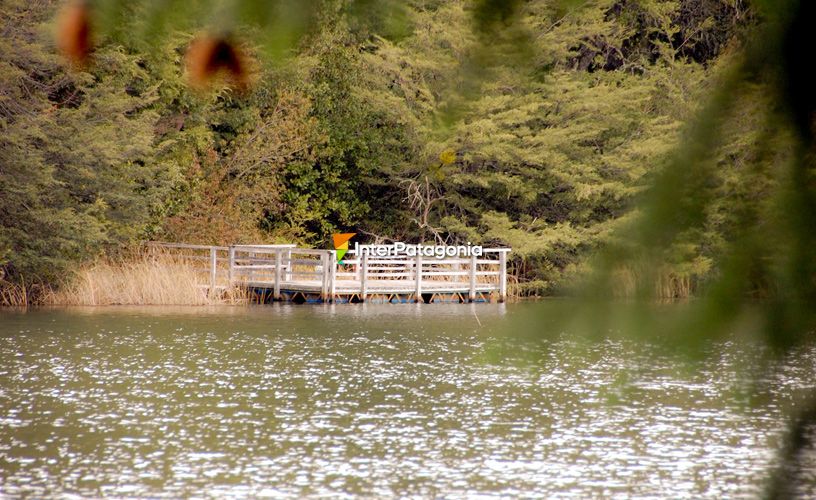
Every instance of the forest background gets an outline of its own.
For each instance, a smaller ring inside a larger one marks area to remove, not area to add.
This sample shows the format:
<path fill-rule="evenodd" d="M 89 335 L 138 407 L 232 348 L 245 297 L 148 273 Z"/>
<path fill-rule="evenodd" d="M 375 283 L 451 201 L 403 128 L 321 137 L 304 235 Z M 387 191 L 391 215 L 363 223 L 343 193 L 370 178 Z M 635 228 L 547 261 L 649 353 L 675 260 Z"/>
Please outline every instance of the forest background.
<path fill-rule="evenodd" d="M 107 256 L 123 255 L 145 239 L 210 244 L 291 242 L 325 249 L 334 232 L 357 232 L 362 240 L 480 244 L 513 247 L 511 267 L 521 295 L 554 295 L 586 269 L 588 258 L 620 237 L 620 229 L 638 218 L 637 200 L 680 147 L 688 124 L 746 44 L 746 34 L 763 21 L 760 12 L 742 0 L 613 0 L 508 2 L 507 17 L 500 11 L 485 14 L 478 1 L 432 0 L 391 3 L 337 0 L 279 3 L 271 10 L 217 9 L 218 2 L 165 2 L 164 10 L 150 7 L 157 2 L 134 2 L 112 22 L 101 8 L 90 26 L 109 26 L 97 34 L 90 64 L 72 64 L 59 54 L 58 14 L 64 3 L 51 0 L 1 0 L 0 35 L 0 273 L 5 284 L 25 284 L 30 292 L 62 284 L 77 266 Z M 790 150 L 759 111 L 773 105 L 769 84 L 757 77 L 740 93 L 708 161 L 714 165 L 704 187 L 713 193 L 700 223 L 686 229 L 662 251 L 655 293 L 662 296 L 688 296 L 718 278 L 723 253 L 742 215 L 773 190 L 772 166 L 785 162 Z M 240 59 L 243 81 L 223 79 L 201 89 L 189 64 L 189 47 L 205 32 L 227 41 Z M 639 273 L 636 260 L 615 271 L 623 292 Z M 771 156 L 753 147 L 770 134 L 780 145 Z"/>

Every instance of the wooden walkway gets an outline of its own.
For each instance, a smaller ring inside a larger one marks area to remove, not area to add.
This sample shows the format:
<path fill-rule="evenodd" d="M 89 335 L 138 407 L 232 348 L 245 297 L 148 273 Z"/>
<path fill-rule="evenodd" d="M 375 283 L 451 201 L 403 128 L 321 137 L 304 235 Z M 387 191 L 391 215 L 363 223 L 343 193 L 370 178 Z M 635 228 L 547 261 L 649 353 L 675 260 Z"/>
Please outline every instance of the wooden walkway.
<path fill-rule="evenodd" d="M 248 288 L 263 302 L 274 300 L 301 302 L 327 302 L 338 303 L 361 302 L 392 303 L 417 302 L 472 302 L 505 301 L 507 294 L 507 262 L 508 248 L 485 248 L 481 256 L 453 257 L 399 256 L 377 257 L 364 254 L 359 257 L 350 249 L 340 265 L 336 263 L 336 251 L 300 248 L 293 245 L 250 245 L 210 246 L 151 242 L 146 245 L 151 253 L 167 255 L 197 263 L 197 267 L 202 273 L 202 286 L 210 290 L 238 286 Z"/>

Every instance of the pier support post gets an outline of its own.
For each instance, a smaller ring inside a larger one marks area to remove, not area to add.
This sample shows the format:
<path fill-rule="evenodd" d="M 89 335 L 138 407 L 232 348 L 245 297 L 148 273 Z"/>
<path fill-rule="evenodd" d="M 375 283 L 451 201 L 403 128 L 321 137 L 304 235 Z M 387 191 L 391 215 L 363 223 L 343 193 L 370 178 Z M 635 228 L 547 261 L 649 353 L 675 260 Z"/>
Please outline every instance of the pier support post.
<path fill-rule="evenodd" d="M 282 254 L 281 250 L 275 250 L 275 272 L 274 285 L 273 300 L 280 300 L 281 296 L 280 294 L 281 286 L 282 260 Z"/>
<path fill-rule="evenodd" d="M 476 278 L 477 258 L 474 252 L 471 254 L 470 263 L 469 276 L 470 280 L 469 285 L 469 302 L 474 302 L 476 298 Z"/>
<path fill-rule="evenodd" d="M 365 302 L 367 298 L 367 286 L 368 264 L 368 253 L 364 253 L 358 257 L 361 266 L 360 279 L 361 284 L 360 295 L 361 302 Z"/>
<path fill-rule="evenodd" d="M 501 250 L 500 254 L 499 281 L 499 302 L 505 302 L 506 298 L 507 290 L 507 252 Z"/>
<path fill-rule="evenodd" d="M 422 303 L 422 254 L 419 252 L 417 252 L 415 264 L 415 282 L 416 286 L 415 291 L 415 298 L 417 303 Z"/>

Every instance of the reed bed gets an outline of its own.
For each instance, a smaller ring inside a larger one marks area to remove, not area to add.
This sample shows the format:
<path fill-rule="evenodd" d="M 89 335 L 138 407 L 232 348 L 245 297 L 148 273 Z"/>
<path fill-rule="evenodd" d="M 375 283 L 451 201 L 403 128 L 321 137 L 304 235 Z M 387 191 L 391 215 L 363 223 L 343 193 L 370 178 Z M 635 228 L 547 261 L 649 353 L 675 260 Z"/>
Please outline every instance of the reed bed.
<path fill-rule="evenodd" d="M 53 292 L 46 294 L 44 302 L 51 305 L 79 305 L 90 306 L 113 305 L 194 305 L 243 304 L 248 302 L 249 296 L 244 289 L 221 287 L 209 291 L 200 269 L 193 262 L 168 256 L 138 255 L 131 258 L 118 261 L 99 261 L 78 271 L 72 280 Z"/>

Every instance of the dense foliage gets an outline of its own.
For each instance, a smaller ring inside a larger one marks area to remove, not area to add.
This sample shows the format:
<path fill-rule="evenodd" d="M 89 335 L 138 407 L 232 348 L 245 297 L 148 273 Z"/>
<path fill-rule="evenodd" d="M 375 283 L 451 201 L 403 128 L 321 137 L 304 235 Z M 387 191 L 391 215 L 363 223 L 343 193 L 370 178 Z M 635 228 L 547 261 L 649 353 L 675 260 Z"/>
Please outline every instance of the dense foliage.
<path fill-rule="evenodd" d="M 32 5 L 25 1 L 4 1 L 1 15 L 0 62 L 0 257 L 7 279 L 51 282 L 58 279 L 70 264 L 144 236 L 150 224 L 152 210 L 162 205 L 178 175 L 173 166 L 160 164 L 154 156 L 154 125 L 161 116 L 156 107 L 158 92 L 157 86 L 137 85 L 149 78 L 137 57 L 117 45 L 102 47 L 96 55 L 98 62 L 93 73 L 68 70 L 48 44 L 43 25 L 54 13 L 43 3 Z"/>
<path fill-rule="evenodd" d="M 756 19 L 741 0 L 601 0 L 578 2 L 536 0 L 498 8 L 496 2 L 416 1 L 411 3 L 322 1 L 287 10 L 276 2 L 273 16 L 251 1 L 223 26 L 212 26 L 219 2 L 200 2 L 185 11 L 173 2 L 96 2 L 97 47 L 88 66 L 74 68 L 56 55 L 52 34 L 56 1 L 3 0 L 0 17 L 0 262 L 7 281 L 56 283 L 71 265 L 149 238 L 207 243 L 291 241 L 325 247 L 333 231 L 353 231 L 370 238 L 513 246 L 513 268 L 526 293 L 549 293 L 633 215 L 633 202 L 679 143 L 682 128 L 740 44 L 740 32 Z M 755 99 L 746 95 L 744 116 L 735 121 L 718 157 L 721 203 L 709 211 L 706 229 L 689 233 L 665 255 L 665 295 L 685 293 L 717 270 L 717 256 L 729 234 L 729 219 L 743 196 L 762 196 L 754 179 L 742 175 L 755 162 L 749 145 L 762 131 L 751 110 L 763 97 L 763 82 L 756 82 Z M 250 91 L 240 91 L 226 81 L 202 91 L 187 86 L 184 51 L 201 29 L 222 29 L 253 62 Z"/>

